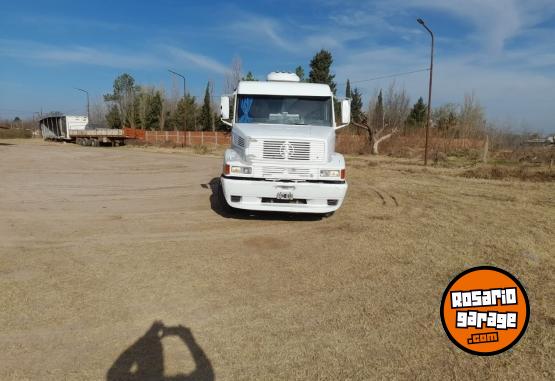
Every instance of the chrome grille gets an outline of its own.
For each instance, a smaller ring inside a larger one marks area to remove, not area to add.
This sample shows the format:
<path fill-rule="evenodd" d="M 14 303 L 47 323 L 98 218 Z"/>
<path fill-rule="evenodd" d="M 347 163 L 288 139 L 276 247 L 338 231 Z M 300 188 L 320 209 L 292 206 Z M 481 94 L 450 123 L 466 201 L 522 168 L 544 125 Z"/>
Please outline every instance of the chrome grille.
<path fill-rule="evenodd" d="M 325 160 L 325 142 L 316 140 L 312 141 L 294 140 L 255 140 L 250 142 L 248 155 L 253 159 L 279 160 L 290 161 L 310 161 L 321 162 Z"/>
<path fill-rule="evenodd" d="M 273 141 L 267 140 L 263 142 L 263 159 L 285 159 L 286 151 L 281 147 L 285 147 L 286 141 Z"/>

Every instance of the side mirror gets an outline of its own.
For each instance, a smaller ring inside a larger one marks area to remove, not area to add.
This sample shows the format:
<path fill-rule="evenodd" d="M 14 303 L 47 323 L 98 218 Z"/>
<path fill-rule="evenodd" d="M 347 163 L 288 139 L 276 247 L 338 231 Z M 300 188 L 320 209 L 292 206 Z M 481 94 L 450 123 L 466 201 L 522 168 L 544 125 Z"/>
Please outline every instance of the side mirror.
<path fill-rule="evenodd" d="M 222 96 L 221 99 L 220 114 L 222 119 L 229 119 L 229 105 L 230 100 L 228 96 Z"/>
<path fill-rule="evenodd" d="M 344 124 L 348 124 L 350 123 L 351 115 L 351 111 L 350 102 L 352 102 L 348 99 L 345 99 L 341 101 L 341 123 Z"/>

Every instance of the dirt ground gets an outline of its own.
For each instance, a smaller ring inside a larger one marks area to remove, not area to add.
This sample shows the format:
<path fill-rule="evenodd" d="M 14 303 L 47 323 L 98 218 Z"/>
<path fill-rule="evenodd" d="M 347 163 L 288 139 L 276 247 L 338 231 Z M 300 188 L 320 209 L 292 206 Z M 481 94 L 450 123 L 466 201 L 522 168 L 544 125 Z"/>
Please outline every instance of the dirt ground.
<path fill-rule="evenodd" d="M 554 379 L 555 272 L 555 183 L 467 179 L 454 169 L 425 168 L 410 161 L 356 157 L 348 159 L 349 192 L 342 208 L 329 218 L 273 214 L 225 214 L 215 205 L 210 182 L 220 174 L 220 157 L 168 149 L 82 147 L 68 144 L 4 140 L 0 145 L 0 380 L 118 380 L 123 379 L 216 380 L 324 379 L 328 380 L 482 378 Z M 527 290 L 531 305 L 531 317 L 527 332 L 513 349 L 494 357 L 471 356 L 455 347 L 444 334 L 439 317 L 440 296 L 451 279 L 466 268 L 487 264 L 501 267 L 518 277 Z"/>

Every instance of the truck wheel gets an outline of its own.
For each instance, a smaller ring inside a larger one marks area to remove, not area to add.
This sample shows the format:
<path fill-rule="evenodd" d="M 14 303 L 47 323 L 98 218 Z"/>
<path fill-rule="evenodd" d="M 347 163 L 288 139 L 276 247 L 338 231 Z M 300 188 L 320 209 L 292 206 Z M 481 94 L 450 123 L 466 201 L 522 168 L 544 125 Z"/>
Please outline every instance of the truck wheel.
<path fill-rule="evenodd" d="M 236 209 L 230 206 L 227 202 L 223 191 L 223 187 L 219 178 L 216 182 L 214 191 L 215 205 L 214 205 L 216 210 L 225 215 L 229 215 L 235 213 Z"/>

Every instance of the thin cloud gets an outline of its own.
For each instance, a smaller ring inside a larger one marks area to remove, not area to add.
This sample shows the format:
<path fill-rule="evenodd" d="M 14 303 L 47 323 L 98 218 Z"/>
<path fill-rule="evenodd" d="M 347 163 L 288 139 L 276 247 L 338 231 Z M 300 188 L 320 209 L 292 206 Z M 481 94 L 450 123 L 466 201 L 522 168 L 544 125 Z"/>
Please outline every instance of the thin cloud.
<path fill-rule="evenodd" d="M 196 67 L 220 74 L 224 74 L 229 71 L 229 68 L 217 61 L 207 56 L 196 53 L 179 48 L 170 46 L 165 46 L 165 48 L 170 54 L 174 59 L 181 60 Z"/>
<path fill-rule="evenodd" d="M 150 55 L 113 52 L 103 49 L 84 46 L 62 46 L 42 44 L 30 41 L 18 40 L 5 40 L 0 40 L 0 56 L 9 57 L 25 61 L 31 61 L 35 64 L 81 64 L 120 68 L 148 68 L 160 66 L 163 62 L 161 60 Z"/>
<path fill-rule="evenodd" d="M 171 65 L 178 66 L 184 63 L 188 66 L 211 72 L 223 74 L 227 71 L 227 67 L 212 58 L 176 47 L 166 46 L 152 48 L 149 53 L 137 53 L 118 50 L 117 51 L 85 46 L 62 46 L 42 44 L 31 41 L 0 39 L 0 57 L 8 57 L 41 65 L 54 64 L 77 64 L 109 67 L 127 69 L 143 69 L 162 68 Z"/>
<path fill-rule="evenodd" d="M 234 35 L 245 41 L 269 42 L 278 47 L 287 51 L 292 52 L 297 51 L 299 47 L 295 44 L 282 37 L 280 34 L 280 26 L 277 21 L 258 15 L 249 15 L 251 14 L 241 16 L 241 22 L 232 23 L 229 27 L 233 32 Z"/>
<path fill-rule="evenodd" d="M 340 30 L 334 29 L 332 34 L 327 32 L 319 26 L 313 25 L 289 25 L 278 20 L 262 16 L 263 15 L 241 13 L 239 18 L 242 22 L 236 22 L 226 27 L 231 38 L 237 41 L 251 45 L 263 46 L 267 47 L 269 44 L 286 52 L 293 54 L 304 54 L 308 51 L 311 51 L 323 48 L 330 49 L 342 49 L 348 41 L 362 36 L 360 32 L 345 28 Z M 303 30 L 298 31 L 301 26 Z"/>

